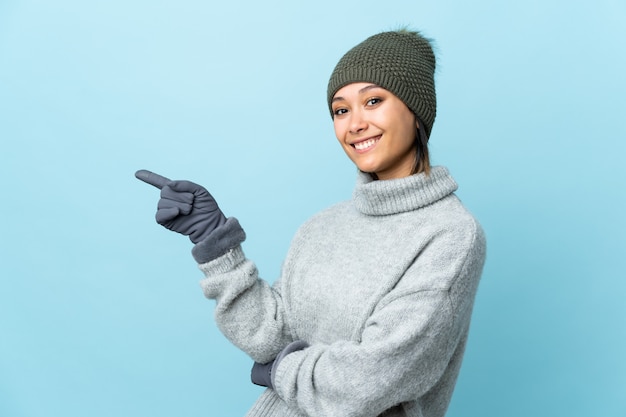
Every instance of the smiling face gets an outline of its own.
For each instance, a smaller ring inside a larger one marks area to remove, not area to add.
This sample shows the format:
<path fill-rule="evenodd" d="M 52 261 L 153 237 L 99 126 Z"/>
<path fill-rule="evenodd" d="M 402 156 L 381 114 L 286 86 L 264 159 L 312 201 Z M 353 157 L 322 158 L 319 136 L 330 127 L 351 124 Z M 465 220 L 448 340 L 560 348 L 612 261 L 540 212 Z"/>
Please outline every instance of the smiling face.
<path fill-rule="evenodd" d="M 332 99 L 333 120 L 336 137 L 348 156 L 362 172 L 375 173 L 379 180 L 407 177 L 412 174 L 416 163 L 416 150 L 415 145 L 417 122 L 414 113 L 395 95 L 379 86 L 369 83 L 353 83 L 340 88 Z"/>

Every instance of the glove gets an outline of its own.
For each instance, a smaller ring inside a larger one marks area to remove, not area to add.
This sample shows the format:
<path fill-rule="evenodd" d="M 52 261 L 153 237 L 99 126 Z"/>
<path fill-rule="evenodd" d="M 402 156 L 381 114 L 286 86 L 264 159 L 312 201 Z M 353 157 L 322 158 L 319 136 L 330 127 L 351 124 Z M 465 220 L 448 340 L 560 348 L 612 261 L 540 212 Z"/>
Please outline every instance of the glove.
<path fill-rule="evenodd" d="M 212 196 L 204 187 L 189 181 L 172 181 L 155 173 L 145 170 L 140 170 L 135 173 L 136 178 L 161 190 L 160 199 L 157 206 L 156 221 L 168 229 L 189 237 L 194 244 L 201 242 L 214 230 L 225 223 L 226 219 Z"/>
<path fill-rule="evenodd" d="M 295 341 L 286 346 L 277 356 L 274 360 L 266 364 L 262 364 L 255 362 L 251 371 L 251 379 L 254 384 L 274 389 L 274 376 L 280 362 L 289 354 L 304 349 L 310 345 L 303 341 Z"/>

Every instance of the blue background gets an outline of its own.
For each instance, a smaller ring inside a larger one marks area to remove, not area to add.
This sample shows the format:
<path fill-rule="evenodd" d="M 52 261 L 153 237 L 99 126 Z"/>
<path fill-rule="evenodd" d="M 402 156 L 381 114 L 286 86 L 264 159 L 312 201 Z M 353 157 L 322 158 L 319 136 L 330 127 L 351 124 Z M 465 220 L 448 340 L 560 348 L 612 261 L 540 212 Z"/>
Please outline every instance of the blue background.
<path fill-rule="evenodd" d="M 153 218 L 159 192 L 133 178 L 134 171 L 143 167 L 173 178 L 195 180 L 210 189 L 227 215 L 237 216 L 250 236 L 243 247 L 269 282 L 275 279 L 295 228 L 313 213 L 351 195 L 356 171 L 335 140 L 325 100 L 327 78 L 342 53 L 371 34 L 409 24 L 436 40 L 439 63 L 437 78 L 439 110 L 430 143 L 435 164 L 446 164 L 460 184 L 458 194 L 482 223 L 488 235 L 488 259 L 477 298 L 469 347 L 448 416 L 626 416 L 625 187 L 626 5 L 622 0 L 430 1 L 236 1 L 215 3 L 196 0 L 154 1 L 0 1 L 0 220 L 0 416 L 242 416 L 262 390 L 248 382 L 251 361 L 223 339 L 212 320 L 213 301 L 205 300 L 197 282 L 202 277 L 190 255 L 191 242 L 156 225 Z"/>

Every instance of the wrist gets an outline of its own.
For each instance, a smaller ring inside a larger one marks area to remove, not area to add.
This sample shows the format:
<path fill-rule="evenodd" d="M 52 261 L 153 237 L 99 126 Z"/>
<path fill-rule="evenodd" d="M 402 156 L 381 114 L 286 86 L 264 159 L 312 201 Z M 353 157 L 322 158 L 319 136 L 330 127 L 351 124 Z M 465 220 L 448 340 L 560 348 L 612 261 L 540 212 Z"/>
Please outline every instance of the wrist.
<path fill-rule="evenodd" d="M 233 217 L 226 219 L 218 226 L 210 232 L 201 240 L 196 243 L 192 250 L 192 254 L 195 260 L 200 264 L 209 262 L 221 256 L 242 243 L 245 239 L 245 233 L 243 229 L 236 218 Z"/>
<path fill-rule="evenodd" d="M 301 340 L 296 341 L 292 342 L 283 349 L 277 356 L 273 362 L 269 374 L 271 388 L 274 388 L 276 381 L 276 376 L 278 368 L 283 359 L 290 354 L 299 351 L 303 350 L 309 346 L 309 344 Z"/>

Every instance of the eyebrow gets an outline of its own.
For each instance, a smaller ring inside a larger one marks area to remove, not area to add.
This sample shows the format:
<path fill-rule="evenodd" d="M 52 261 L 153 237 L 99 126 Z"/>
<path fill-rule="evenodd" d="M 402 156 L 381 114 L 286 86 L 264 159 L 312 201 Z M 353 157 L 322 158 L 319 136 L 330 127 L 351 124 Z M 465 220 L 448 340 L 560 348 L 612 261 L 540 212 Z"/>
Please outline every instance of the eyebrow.
<path fill-rule="evenodd" d="M 383 88 L 375 84 L 371 84 L 364 87 L 358 91 L 358 94 L 361 94 L 369 90 L 377 88 Z M 338 96 L 336 97 L 334 97 L 331 102 L 333 103 L 336 101 L 345 100 L 345 98 Z"/>

